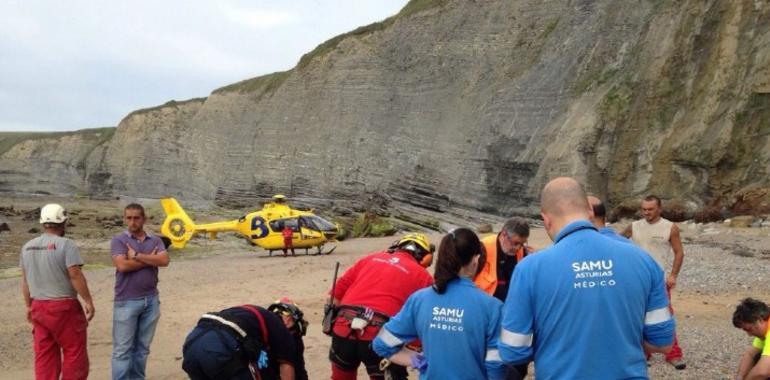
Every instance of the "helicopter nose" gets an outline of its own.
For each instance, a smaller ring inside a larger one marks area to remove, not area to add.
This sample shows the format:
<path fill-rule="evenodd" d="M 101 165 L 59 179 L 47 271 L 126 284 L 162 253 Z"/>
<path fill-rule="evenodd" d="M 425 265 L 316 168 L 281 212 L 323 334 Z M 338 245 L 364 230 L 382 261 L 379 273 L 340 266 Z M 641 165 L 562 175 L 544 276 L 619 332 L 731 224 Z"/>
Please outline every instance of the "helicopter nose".
<path fill-rule="evenodd" d="M 332 239 L 336 238 L 339 234 L 339 229 L 340 229 L 338 225 L 334 225 L 333 229 L 331 228 L 322 232 L 327 239 Z"/>

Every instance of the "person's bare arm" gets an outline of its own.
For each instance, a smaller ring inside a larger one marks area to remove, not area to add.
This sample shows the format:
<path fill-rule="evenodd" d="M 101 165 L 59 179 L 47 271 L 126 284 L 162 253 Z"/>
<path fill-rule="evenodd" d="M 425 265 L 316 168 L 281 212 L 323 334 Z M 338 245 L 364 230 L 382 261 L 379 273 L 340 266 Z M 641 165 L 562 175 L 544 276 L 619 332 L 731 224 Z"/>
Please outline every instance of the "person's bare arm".
<path fill-rule="evenodd" d="M 87 320 L 89 321 L 93 318 L 95 311 L 92 298 L 85 278 L 79 265 L 73 265 L 68 268 L 69 279 L 73 287 L 83 300 L 85 304 L 85 312 Z"/>
<path fill-rule="evenodd" d="M 26 279 L 26 275 L 22 269 L 21 286 L 22 290 L 22 294 L 24 298 L 25 303 L 27 312 L 26 311 L 28 323 L 32 323 L 31 316 L 31 299 L 29 287 Z"/>
<path fill-rule="evenodd" d="M 621 235 L 625 237 L 630 239 L 632 236 L 632 224 L 629 224 L 621 233 Z"/>
<path fill-rule="evenodd" d="M 283 380 L 294 380 L 295 378 L 295 371 L 293 365 L 289 363 L 281 362 L 279 364 L 280 379 Z"/>
<path fill-rule="evenodd" d="M 750 346 L 743 354 L 739 363 L 738 370 L 735 379 L 738 380 L 744 380 L 753 366 L 754 357 L 760 352 L 756 347 Z"/>
<path fill-rule="evenodd" d="M 674 224 L 672 227 L 670 237 L 670 243 L 672 247 L 674 254 L 674 260 L 671 273 L 666 280 L 666 284 L 669 289 L 673 289 L 676 285 L 676 281 L 682 265 L 684 256 L 683 247 L 681 240 L 679 227 Z"/>
<path fill-rule="evenodd" d="M 766 356 L 762 355 L 759 360 L 753 367 L 746 376 L 744 380 L 766 380 L 770 375 L 770 356 Z"/>

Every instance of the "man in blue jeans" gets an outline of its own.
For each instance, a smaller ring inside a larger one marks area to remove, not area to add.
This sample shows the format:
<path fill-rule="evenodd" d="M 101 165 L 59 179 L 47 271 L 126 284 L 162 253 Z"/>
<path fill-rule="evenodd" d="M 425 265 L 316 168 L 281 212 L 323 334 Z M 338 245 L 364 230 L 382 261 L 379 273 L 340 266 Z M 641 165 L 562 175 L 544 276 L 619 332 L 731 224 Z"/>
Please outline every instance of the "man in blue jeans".
<path fill-rule="evenodd" d="M 161 239 L 145 232 L 143 228 L 146 218 L 144 209 L 141 205 L 133 203 L 124 208 L 124 220 L 128 230 L 112 238 L 110 250 L 113 262 L 116 268 L 115 297 L 113 323 L 112 379 L 144 379 L 149 347 L 152 341 L 160 314 L 160 305 L 157 288 L 158 276 L 158 267 L 166 267 L 169 263 L 169 257 Z"/>

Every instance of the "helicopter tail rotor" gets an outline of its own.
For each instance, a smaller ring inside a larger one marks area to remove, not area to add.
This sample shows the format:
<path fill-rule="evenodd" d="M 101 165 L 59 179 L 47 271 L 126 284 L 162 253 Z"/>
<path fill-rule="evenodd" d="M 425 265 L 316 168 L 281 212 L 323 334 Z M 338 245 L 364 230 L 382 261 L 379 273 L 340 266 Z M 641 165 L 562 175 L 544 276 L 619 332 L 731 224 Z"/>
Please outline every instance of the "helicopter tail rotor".
<path fill-rule="evenodd" d="M 161 204 L 167 216 L 161 227 L 161 233 L 171 240 L 171 245 L 175 248 L 183 248 L 195 233 L 195 224 L 175 198 L 165 198 L 161 200 Z"/>

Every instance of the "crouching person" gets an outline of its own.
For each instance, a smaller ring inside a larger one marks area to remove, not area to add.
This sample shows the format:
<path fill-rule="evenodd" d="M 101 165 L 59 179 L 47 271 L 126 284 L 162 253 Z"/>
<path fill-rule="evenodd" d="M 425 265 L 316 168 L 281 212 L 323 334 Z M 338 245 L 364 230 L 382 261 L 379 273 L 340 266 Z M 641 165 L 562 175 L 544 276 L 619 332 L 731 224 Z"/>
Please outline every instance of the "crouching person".
<path fill-rule="evenodd" d="M 739 380 L 743 380 L 758 379 L 762 380 L 770 378 L 770 343 L 767 342 L 770 337 L 770 308 L 763 302 L 750 298 L 745 298 L 737 307 L 733 316 L 733 322 L 734 326 L 741 329 L 746 332 L 749 336 L 754 338 L 751 346 L 744 353 L 739 364 L 738 372 L 735 378 Z"/>
<path fill-rule="evenodd" d="M 294 302 L 290 298 L 283 297 L 268 307 L 268 310 L 274 313 L 280 317 L 284 324 L 291 334 L 294 340 L 297 352 L 297 360 L 295 363 L 295 380 L 308 380 L 308 375 L 305 367 L 304 356 L 304 343 L 302 337 L 306 335 L 307 331 L 308 323 L 304 318 L 304 314 Z"/>
<path fill-rule="evenodd" d="M 202 315 L 197 325 L 187 337 L 183 347 L 183 369 L 192 380 L 217 379 L 246 380 L 260 379 L 265 380 L 287 380 L 302 379 L 296 375 L 304 372 L 304 362 L 297 347 L 296 340 L 282 319 L 274 313 L 258 306 L 242 305 Z M 307 324 L 291 319 L 295 326 L 302 326 Z"/>

